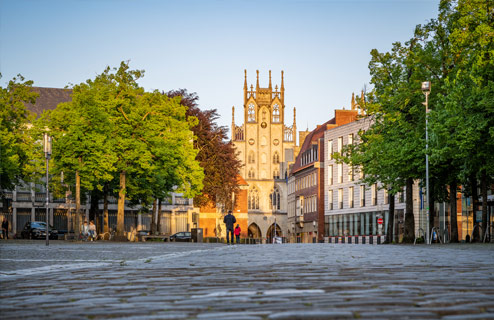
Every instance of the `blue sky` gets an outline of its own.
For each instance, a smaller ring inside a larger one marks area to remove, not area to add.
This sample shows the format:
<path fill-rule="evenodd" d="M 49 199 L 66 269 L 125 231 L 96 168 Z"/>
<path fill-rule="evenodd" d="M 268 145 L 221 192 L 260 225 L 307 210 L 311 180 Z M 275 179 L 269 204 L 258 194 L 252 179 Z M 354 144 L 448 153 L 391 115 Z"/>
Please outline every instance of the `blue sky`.
<path fill-rule="evenodd" d="M 406 41 L 411 37 L 415 26 L 436 17 L 439 0 L 286 0 L 282 1 L 196 0 L 170 1 L 146 0 L 67 0 L 59 1 L 43 0 L 0 0 L 0 69 L 2 86 L 18 73 L 34 81 L 36 86 L 59 87 L 82 82 L 102 72 L 106 66 L 118 66 L 121 60 L 130 60 L 131 69 L 145 69 L 145 76 L 139 83 L 148 90 L 155 89 L 166 90 L 185 88 L 199 95 L 201 109 L 217 108 L 221 116 L 220 125 L 231 126 L 231 107 L 236 106 L 236 124 L 242 123 L 244 68 L 248 73 L 248 85 L 256 83 L 256 70 L 260 70 L 260 86 L 268 86 L 268 70 L 272 70 L 273 86 L 280 83 L 280 71 L 285 71 L 285 85 L 286 125 L 292 125 L 293 107 L 297 107 L 297 125 L 299 130 L 311 129 L 333 117 L 335 108 L 349 107 L 352 92 L 359 93 L 370 81 L 368 65 L 372 48 L 387 52 L 395 41 Z"/>

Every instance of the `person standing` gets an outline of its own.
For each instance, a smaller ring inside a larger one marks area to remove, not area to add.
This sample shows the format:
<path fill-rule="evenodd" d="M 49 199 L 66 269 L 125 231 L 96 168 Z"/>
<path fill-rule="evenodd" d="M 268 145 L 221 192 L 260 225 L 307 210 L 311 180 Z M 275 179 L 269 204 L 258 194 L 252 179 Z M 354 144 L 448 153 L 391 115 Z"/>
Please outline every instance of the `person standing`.
<path fill-rule="evenodd" d="M 93 221 L 94 220 L 91 220 L 89 226 L 89 236 L 91 241 L 96 240 L 96 227 Z"/>
<path fill-rule="evenodd" d="M 232 211 L 230 210 L 229 210 L 227 215 L 224 218 L 224 222 L 226 226 L 226 236 L 227 244 L 233 244 L 234 238 L 234 233 L 233 235 L 234 227 L 235 222 L 236 224 L 236 219 L 234 215 L 232 215 Z"/>
<path fill-rule="evenodd" d="M 239 225 L 238 223 L 234 231 L 234 232 L 236 239 L 236 243 L 239 244 L 240 244 L 240 237 L 241 227 L 240 229 Z"/>
<path fill-rule="evenodd" d="M 6 217 L 4 217 L 2 223 L 2 229 L 3 237 L 4 239 L 8 239 L 8 235 L 9 223 Z"/>

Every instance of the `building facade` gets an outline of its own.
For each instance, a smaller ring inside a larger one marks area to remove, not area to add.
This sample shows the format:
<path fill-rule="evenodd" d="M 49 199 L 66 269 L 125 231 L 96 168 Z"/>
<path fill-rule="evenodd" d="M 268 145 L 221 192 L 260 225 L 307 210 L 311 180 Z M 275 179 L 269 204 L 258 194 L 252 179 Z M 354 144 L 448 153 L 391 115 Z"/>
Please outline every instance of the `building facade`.
<path fill-rule="evenodd" d="M 256 86 L 251 85 L 249 89 L 247 82 L 247 71 L 245 70 L 243 105 L 242 111 L 243 117 L 243 124 L 238 127 L 235 123 L 235 107 L 232 108 L 232 141 L 238 153 L 238 157 L 243 165 L 240 174 L 248 184 L 247 201 L 249 226 L 248 228 L 249 236 L 261 235 L 263 241 L 269 241 L 274 235 L 286 237 L 287 223 L 287 185 L 288 165 L 294 162 L 297 151 L 296 136 L 296 112 L 295 107 L 292 126 L 285 125 L 285 94 L 283 70 L 281 74 L 281 85 L 273 88 L 271 80 L 271 71 L 269 71 L 269 83 L 267 87 L 261 87 L 259 83 L 259 71 L 257 71 Z"/>
<path fill-rule="evenodd" d="M 380 184 L 366 185 L 361 181 L 364 173 L 360 169 L 335 160 L 334 153 L 340 153 L 345 145 L 358 143 L 359 132 L 367 130 L 373 122 L 370 117 L 365 117 L 359 120 L 326 131 L 324 135 L 324 142 L 326 153 L 324 164 L 326 172 L 324 187 L 325 199 L 325 228 L 324 232 L 327 242 L 356 242 L 377 243 L 383 240 L 383 236 L 386 232 L 389 219 L 389 198 L 387 192 Z M 399 240 L 403 236 L 404 230 L 405 206 L 405 191 L 396 194 L 395 203 L 394 233 Z M 413 193 L 413 207 L 416 230 L 419 226 L 420 199 L 418 183 L 415 183 Z"/>
<path fill-rule="evenodd" d="M 298 155 L 290 173 L 289 186 L 288 216 L 290 239 L 293 242 L 322 242 L 324 239 L 325 218 L 324 205 L 324 178 L 325 166 L 324 168 L 325 153 L 324 135 L 326 131 L 356 120 L 359 112 L 354 108 L 351 110 L 335 110 L 335 117 L 313 130 L 305 136 Z"/>

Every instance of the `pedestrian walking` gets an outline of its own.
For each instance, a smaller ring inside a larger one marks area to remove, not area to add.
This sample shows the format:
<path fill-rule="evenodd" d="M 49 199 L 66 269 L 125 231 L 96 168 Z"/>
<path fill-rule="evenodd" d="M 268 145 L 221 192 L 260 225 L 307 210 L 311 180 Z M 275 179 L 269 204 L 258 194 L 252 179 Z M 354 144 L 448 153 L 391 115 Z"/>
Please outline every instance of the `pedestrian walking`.
<path fill-rule="evenodd" d="M 239 244 L 240 244 L 240 237 L 241 227 L 240 229 L 239 225 L 238 223 L 234 231 L 234 232 L 236 239 L 236 243 Z"/>
<path fill-rule="evenodd" d="M 2 227 L 3 239 L 8 239 L 8 235 L 9 223 L 6 217 L 4 215 L 3 219 L 1 229 Z"/>
<path fill-rule="evenodd" d="M 91 241 L 96 240 L 96 227 L 93 220 L 91 220 L 88 228 L 89 234 L 90 239 Z"/>
<path fill-rule="evenodd" d="M 234 242 L 234 224 L 236 223 L 236 219 L 234 215 L 232 215 L 232 211 L 230 209 L 225 217 L 223 222 L 225 223 L 227 231 L 226 232 L 226 236 L 227 244 L 233 244 Z"/>

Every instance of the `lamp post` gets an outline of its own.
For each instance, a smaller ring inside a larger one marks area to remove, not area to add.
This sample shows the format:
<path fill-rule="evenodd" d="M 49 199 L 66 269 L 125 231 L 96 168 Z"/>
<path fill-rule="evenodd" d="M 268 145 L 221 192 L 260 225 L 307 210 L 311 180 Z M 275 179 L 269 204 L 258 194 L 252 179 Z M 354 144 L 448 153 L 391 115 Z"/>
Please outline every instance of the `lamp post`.
<path fill-rule="evenodd" d="M 430 212 L 429 203 L 429 171 L 428 148 L 428 115 L 429 111 L 428 106 L 428 97 L 430 93 L 431 89 L 431 81 L 422 82 L 422 90 L 425 96 L 425 103 L 423 103 L 426 108 L 426 115 L 425 119 L 426 123 L 425 129 L 426 135 L 426 240 L 425 238 L 427 244 L 430 244 L 429 237 L 429 216 Z"/>
<path fill-rule="evenodd" d="M 44 133 L 44 150 L 46 162 L 46 246 L 50 245 L 49 244 L 49 190 L 49 186 L 48 188 L 49 180 L 49 158 L 50 160 L 52 150 L 51 149 L 51 137 L 46 133 Z"/>

